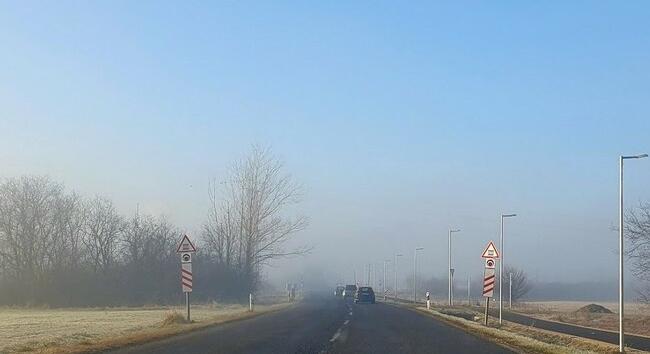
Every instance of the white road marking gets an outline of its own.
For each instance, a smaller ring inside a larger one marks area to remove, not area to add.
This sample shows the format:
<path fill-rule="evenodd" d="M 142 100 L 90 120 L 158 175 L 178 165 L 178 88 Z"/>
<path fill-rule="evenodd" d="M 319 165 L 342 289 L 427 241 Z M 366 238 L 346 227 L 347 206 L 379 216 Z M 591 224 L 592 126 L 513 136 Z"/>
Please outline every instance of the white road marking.
<path fill-rule="evenodd" d="M 337 340 L 341 334 L 341 332 L 342 328 L 339 328 L 334 335 L 330 340 L 330 342 L 333 342 Z"/>
<path fill-rule="evenodd" d="M 349 314 L 351 317 L 353 314 L 353 312 L 350 311 Z"/>
<path fill-rule="evenodd" d="M 333 342 L 337 341 L 342 334 L 343 331 L 345 326 L 347 326 L 350 322 L 350 320 L 348 319 L 344 321 L 343 325 L 339 328 L 337 330 L 333 336 L 333 337 L 328 341 Z M 352 312 L 349 312 L 350 315 L 352 315 Z"/>

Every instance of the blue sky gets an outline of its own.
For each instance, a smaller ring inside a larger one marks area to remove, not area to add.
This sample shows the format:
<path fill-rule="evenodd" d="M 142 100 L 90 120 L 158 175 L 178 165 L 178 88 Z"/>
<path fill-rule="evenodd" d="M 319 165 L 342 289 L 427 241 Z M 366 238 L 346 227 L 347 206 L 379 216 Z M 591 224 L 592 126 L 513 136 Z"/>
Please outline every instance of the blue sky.
<path fill-rule="evenodd" d="M 208 179 L 224 177 L 228 166 L 255 142 L 272 146 L 307 191 L 300 212 L 309 216 L 313 224 L 297 241 L 316 245 L 314 255 L 299 261 L 312 266 L 324 261 L 342 263 L 363 252 L 368 259 L 336 270 L 348 278 L 350 269 L 388 257 L 396 250 L 409 254 L 414 246 L 426 246 L 422 267 L 434 274 L 444 274 L 447 225 L 463 227 L 457 242 L 458 274 L 481 267 L 479 255 L 485 242 L 497 236 L 499 211 L 515 211 L 521 216 L 510 222 L 512 261 L 543 279 L 584 279 L 616 276 L 616 235 L 609 228 L 616 223 L 617 155 L 650 152 L 650 4 L 642 1 L 504 2 L 224 2 L 18 2 L 0 1 L 0 178 L 26 174 L 48 174 L 82 193 L 109 195 L 125 213 L 133 210 L 136 203 L 149 212 L 167 215 L 184 228 L 195 232 L 206 215 Z M 631 204 L 650 199 L 650 161 L 629 163 L 626 195 Z"/>

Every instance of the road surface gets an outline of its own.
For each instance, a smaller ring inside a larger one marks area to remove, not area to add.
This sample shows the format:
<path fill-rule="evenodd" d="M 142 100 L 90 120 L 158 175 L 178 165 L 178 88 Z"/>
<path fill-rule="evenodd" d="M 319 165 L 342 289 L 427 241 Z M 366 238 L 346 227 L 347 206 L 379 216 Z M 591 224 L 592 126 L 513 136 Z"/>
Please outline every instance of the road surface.
<path fill-rule="evenodd" d="M 168 338 L 164 340 L 126 348 L 110 352 L 118 354 L 151 353 L 169 354 L 196 353 L 513 353 L 507 349 L 469 334 L 461 330 L 410 310 L 385 304 L 357 304 L 330 296 L 320 296 L 314 295 L 289 309 Z"/>
<path fill-rule="evenodd" d="M 538 319 L 517 313 L 503 311 L 503 318 L 504 320 L 542 329 L 558 332 L 581 337 L 598 340 L 609 343 L 618 344 L 619 338 L 618 332 L 614 332 L 590 328 L 557 322 Z M 647 351 L 650 351 L 650 338 L 626 334 L 625 339 L 626 347 Z M 498 309 L 490 313 L 498 318 Z"/>

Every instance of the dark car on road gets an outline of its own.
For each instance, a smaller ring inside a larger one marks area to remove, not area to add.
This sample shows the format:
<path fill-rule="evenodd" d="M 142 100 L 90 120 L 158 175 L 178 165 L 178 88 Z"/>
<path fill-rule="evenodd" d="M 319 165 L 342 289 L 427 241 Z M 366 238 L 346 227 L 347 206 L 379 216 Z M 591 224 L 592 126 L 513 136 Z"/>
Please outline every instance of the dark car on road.
<path fill-rule="evenodd" d="M 357 286 L 355 285 L 346 285 L 344 290 L 343 295 L 344 298 L 351 297 L 355 297 L 356 292 L 357 290 Z"/>
<path fill-rule="evenodd" d="M 375 302 L 375 295 L 373 289 L 370 287 L 360 287 L 357 291 L 355 297 L 355 303 L 362 303 L 364 302 L 374 304 Z"/>

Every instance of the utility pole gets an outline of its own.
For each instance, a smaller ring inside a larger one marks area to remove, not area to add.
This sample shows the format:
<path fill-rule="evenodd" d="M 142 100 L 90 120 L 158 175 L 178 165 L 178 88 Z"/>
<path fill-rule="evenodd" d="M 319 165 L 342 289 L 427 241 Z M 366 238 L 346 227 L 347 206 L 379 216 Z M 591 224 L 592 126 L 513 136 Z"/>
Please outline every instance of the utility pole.
<path fill-rule="evenodd" d="M 370 266 L 368 263 L 366 266 L 366 284 L 364 285 L 369 286 L 370 282 Z"/>
<path fill-rule="evenodd" d="M 504 218 L 511 217 L 515 217 L 517 214 L 501 214 L 501 234 L 500 240 L 501 256 L 501 260 L 499 263 L 500 267 L 499 272 L 499 324 L 502 325 L 502 299 L 503 295 L 502 288 L 503 279 L 504 257 Z"/>
<path fill-rule="evenodd" d="M 454 229 L 449 228 L 448 233 L 448 304 L 449 306 L 453 306 L 453 301 L 452 297 L 453 297 L 452 291 L 453 285 L 453 276 L 451 256 L 451 237 L 452 233 L 456 232 L 460 232 L 460 229 L 452 230 Z"/>
<path fill-rule="evenodd" d="M 453 268 L 451 268 L 451 298 L 450 296 L 451 301 L 451 305 L 453 306 L 454 294 L 453 290 L 454 290 L 453 286 L 453 282 L 455 271 L 455 269 Z"/>
<path fill-rule="evenodd" d="M 377 288 L 379 287 L 379 276 L 378 278 L 379 272 L 379 267 L 375 267 L 376 264 L 373 264 L 373 273 L 374 283 L 374 287 Z"/>
<path fill-rule="evenodd" d="M 397 298 L 398 294 L 397 293 L 398 286 L 397 275 L 397 271 L 398 261 L 397 257 L 404 256 L 401 254 L 395 254 L 394 257 L 394 301 L 397 302 Z"/>
<path fill-rule="evenodd" d="M 423 250 L 423 248 L 421 247 L 414 249 L 414 280 L 413 278 L 414 283 L 413 290 L 414 290 L 413 297 L 413 301 L 414 305 L 416 303 L 417 295 L 417 251 L 419 250 Z"/>
<path fill-rule="evenodd" d="M 468 275 L 467 286 L 467 296 L 468 306 L 471 306 L 470 287 L 471 287 L 471 275 Z"/>
<path fill-rule="evenodd" d="M 639 159 L 648 157 L 648 154 L 641 154 L 643 155 L 627 156 L 620 156 L 619 163 L 619 352 L 624 352 L 624 325 L 623 321 L 624 317 L 624 240 L 624 224 L 623 183 L 623 174 L 624 160 L 629 159 Z"/>
<path fill-rule="evenodd" d="M 383 287 L 384 301 L 388 300 L 387 299 L 386 286 L 386 266 L 387 262 L 389 262 L 388 260 L 384 260 L 383 278 L 383 284 L 382 282 Z"/>

